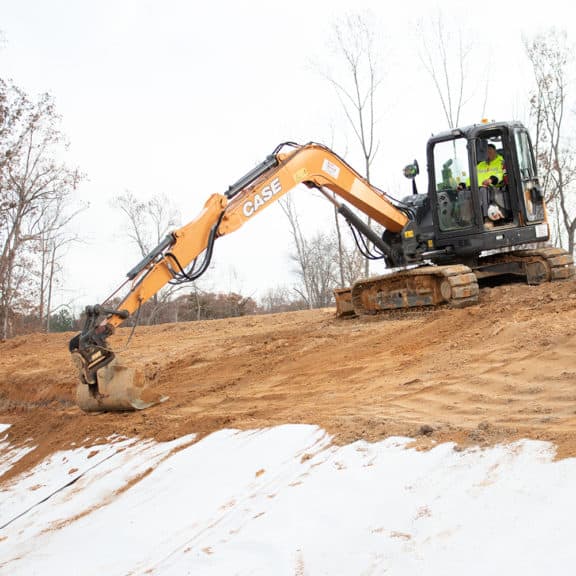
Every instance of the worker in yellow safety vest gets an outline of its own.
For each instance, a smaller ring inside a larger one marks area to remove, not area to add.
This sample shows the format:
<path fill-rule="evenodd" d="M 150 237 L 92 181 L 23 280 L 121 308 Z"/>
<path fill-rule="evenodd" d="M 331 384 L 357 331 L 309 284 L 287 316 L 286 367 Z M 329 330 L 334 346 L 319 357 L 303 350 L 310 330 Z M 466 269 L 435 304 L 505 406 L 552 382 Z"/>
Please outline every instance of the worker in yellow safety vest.
<path fill-rule="evenodd" d="M 487 159 L 477 164 L 478 183 L 482 186 L 495 186 L 503 183 L 506 171 L 503 157 L 497 153 L 496 147 L 492 144 L 488 144 L 487 151 Z"/>

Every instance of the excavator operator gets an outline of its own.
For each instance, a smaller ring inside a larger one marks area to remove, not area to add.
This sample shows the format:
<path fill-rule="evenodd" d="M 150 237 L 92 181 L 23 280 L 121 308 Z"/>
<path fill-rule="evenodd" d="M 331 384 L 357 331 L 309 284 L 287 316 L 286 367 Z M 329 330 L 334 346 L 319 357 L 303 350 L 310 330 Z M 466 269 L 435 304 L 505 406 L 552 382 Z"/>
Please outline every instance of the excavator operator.
<path fill-rule="evenodd" d="M 495 144 L 489 143 L 486 150 L 487 159 L 477 164 L 478 184 L 489 189 L 487 200 L 488 204 L 485 223 L 485 228 L 491 228 L 495 222 L 504 223 L 510 221 L 512 215 L 510 210 L 506 209 L 506 202 L 505 198 L 506 190 L 506 170 L 503 157 L 498 153 Z"/>
<path fill-rule="evenodd" d="M 490 143 L 487 147 L 487 159 L 478 163 L 477 167 L 478 183 L 482 186 L 495 186 L 503 183 L 505 170 L 504 165 L 504 160 L 502 156 L 498 154 L 495 145 Z"/>

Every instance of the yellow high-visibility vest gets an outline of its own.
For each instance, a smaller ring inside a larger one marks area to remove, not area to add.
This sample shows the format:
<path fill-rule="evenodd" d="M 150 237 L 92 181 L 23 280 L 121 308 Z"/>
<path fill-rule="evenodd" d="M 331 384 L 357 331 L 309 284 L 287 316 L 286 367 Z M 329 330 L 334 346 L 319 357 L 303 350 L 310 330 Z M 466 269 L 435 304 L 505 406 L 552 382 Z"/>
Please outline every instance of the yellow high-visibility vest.
<path fill-rule="evenodd" d="M 498 182 L 501 183 L 505 174 L 504 158 L 500 155 L 497 155 L 495 159 L 491 162 L 483 161 L 477 164 L 478 185 L 482 187 L 482 182 L 488 179 L 492 176 L 498 177 Z"/>

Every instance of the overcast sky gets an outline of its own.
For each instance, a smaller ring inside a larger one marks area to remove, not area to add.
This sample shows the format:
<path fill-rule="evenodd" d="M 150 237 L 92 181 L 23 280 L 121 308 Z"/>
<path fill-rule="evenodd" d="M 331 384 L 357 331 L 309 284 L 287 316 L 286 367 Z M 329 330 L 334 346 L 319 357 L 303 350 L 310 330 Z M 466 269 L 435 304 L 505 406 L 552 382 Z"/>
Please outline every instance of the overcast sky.
<path fill-rule="evenodd" d="M 332 42 L 334 23 L 352 10 L 367 11 L 375 29 L 383 83 L 378 95 L 377 135 L 382 145 L 373 167 L 374 182 L 398 197 L 410 192 L 409 183 L 401 178 L 402 166 L 416 158 L 425 166 L 425 143 L 430 134 L 447 128 L 437 96 L 419 61 L 420 33 L 416 24 L 431 22 L 440 7 L 453 30 L 461 29 L 475 47 L 468 70 L 470 99 L 460 124 L 480 122 L 487 68 L 490 78 L 485 116 L 497 120 L 526 120 L 530 73 L 522 48 L 522 34 L 531 35 L 550 26 L 565 26 L 573 39 L 572 5 L 558 1 L 536 2 L 374 1 L 211 2 L 108 0 L 93 2 L 74 0 L 1 1 L 4 45 L 0 55 L 3 74 L 32 94 L 48 91 L 53 95 L 71 146 L 68 160 L 88 175 L 77 194 L 90 205 L 75 222 L 84 243 L 68 250 L 61 301 L 73 301 L 76 306 L 98 301 L 124 280 L 124 274 L 139 258 L 122 233 L 122 222 L 110 199 L 128 189 L 142 199 L 164 192 L 179 209 L 182 225 L 194 217 L 210 194 L 222 191 L 269 154 L 280 141 L 292 140 L 303 143 L 312 140 L 327 143 L 361 170 L 356 143 L 333 90 L 317 70 L 329 67 L 335 75 L 343 72 Z M 237 232 L 216 242 L 215 266 L 205 285 L 217 291 L 233 290 L 259 296 L 271 285 L 293 285 L 293 266 L 288 257 L 291 248 L 287 222 L 278 206 L 272 206 Z M 311 198 L 307 188 L 292 193 L 307 232 L 328 228 L 332 212 L 326 201 Z M 425 191 L 426 177 L 421 175 L 418 184 Z"/>

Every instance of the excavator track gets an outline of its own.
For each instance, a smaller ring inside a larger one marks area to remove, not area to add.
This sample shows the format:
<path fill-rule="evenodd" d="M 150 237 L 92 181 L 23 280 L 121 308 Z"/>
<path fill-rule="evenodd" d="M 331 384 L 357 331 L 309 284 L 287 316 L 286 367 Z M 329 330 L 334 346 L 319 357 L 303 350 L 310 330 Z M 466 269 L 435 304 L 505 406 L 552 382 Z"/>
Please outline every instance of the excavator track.
<path fill-rule="evenodd" d="M 500 267 L 503 271 L 508 265 L 513 273 L 524 276 L 528 284 L 535 285 L 543 283 L 574 278 L 575 273 L 573 256 L 561 248 L 549 247 L 535 249 L 517 250 L 483 257 L 476 273 L 479 278 L 490 276 L 497 273 Z"/>
<path fill-rule="evenodd" d="M 447 304 L 453 307 L 463 307 L 477 303 L 479 294 L 478 279 L 510 273 L 525 277 L 528 284 L 535 285 L 547 282 L 571 279 L 575 277 L 574 261 L 572 255 L 560 248 L 545 247 L 536 249 L 516 250 L 487 256 L 481 259 L 478 268 L 473 270 L 465 265 L 431 266 L 397 272 L 356 282 L 352 288 L 335 290 L 337 316 L 343 317 L 358 314 L 374 314 L 381 311 Z"/>
<path fill-rule="evenodd" d="M 478 300 L 479 288 L 476 276 L 470 268 L 464 265 L 450 265 L 448 266 L 430 266 L 401 271 L 356 282 L 351 289 L 351 307 L 356 314 L 375 314 L 381 311 L 447 304 L 458 308 L 476 304 Z M 344 296 L 338 294 L 336 298 Z"/>

